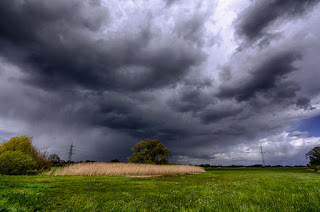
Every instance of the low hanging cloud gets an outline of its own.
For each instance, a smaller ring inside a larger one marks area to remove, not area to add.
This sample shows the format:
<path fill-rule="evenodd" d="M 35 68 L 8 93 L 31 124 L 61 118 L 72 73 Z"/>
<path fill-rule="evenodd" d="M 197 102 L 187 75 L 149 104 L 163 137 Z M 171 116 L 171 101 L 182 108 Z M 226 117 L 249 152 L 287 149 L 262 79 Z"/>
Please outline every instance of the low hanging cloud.
<path fill-rule="evenodd" d="M 314 74 L 317 73 L 319 51 L 317 47 L 319 30 L 312 26 L 319 24 L 318 1 L 247 1 L 237 4 L 224 1 L 171 1 L 157 0 L 151 4 L 146 1 L 96 1 L 2 0 L 0 4 L 0 132 L 0 138 L 4 140 L 11 136 L 24 134 L 33 135 L 35 144 L 40 148 L 47 148 L 50 153 L 56 153 L 66 159 L 67 150 L 72 141 L 76 147 L 75 160 L 94 160 L 107 161 L 117 158 L 123 161 L 130 153 L 130 147 L 140 140 L 148 137 L 161 139 L 174 154 L 173 162 L 195 163 L 208 161 L 212 164 L 226 159 L 225 164 L 231 164 L 235 156 L 258 146 L 261 140 L 292 130 L 291 122 L 319 115 L 320 99 L 318 81 Z M 247 158 L 238 156 L 237 163 L 257 163 L 256 155 L 245 154 Z M 310 139 L 295 132 L 285 136 L 289 138 Z M 243 45 L 267 38 L 268 42 L 251 45 Z M 286 161 L 284 149 L 276 161 Z M 275 139 L 268 139 L 271 147 Z M 303 151 L 293 145 L 294 151 Z M 227 12 L 231 13 L 227 18 L 223 15 Z M 290 20 L 286 24 L 279 20 Z M 234 147 L 242 149 L 234 152 Z"/>

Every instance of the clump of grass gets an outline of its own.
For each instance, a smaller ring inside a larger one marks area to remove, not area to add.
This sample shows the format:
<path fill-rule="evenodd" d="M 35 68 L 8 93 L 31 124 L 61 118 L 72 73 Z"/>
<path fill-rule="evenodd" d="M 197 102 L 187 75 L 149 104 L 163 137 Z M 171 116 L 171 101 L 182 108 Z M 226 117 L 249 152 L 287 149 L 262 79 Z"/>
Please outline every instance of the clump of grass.
<path fill-rule="evenodd" d="M 95 162 L 93 163 L 87 163 L 73 164 L 60 169 L 58 169 L 54 172 L 50 172 L 47 174 L 56 176 L 59 175 L 82 176 L 106 175 L 111 176 L 162 176 L 183 175 L 201 173 L 206 172 L 202 167 L 198 167 L 189 165 L 157 165 L 145 164 L 123 163 L 111 163 Z"/>

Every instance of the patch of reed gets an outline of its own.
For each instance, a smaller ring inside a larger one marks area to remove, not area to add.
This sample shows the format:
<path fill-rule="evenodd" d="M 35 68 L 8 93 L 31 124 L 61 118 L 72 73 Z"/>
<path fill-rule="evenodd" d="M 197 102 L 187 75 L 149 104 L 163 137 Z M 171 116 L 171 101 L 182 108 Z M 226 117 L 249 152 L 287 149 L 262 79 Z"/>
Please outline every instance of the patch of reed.
<path fill-rule="evenodd" d="M 111 163 L 95 162 L 90 163 L 79 163 L 70 165 L 63 168 L 59 169 L 52 173 L 47 174 L 56 176 L 59 175 L 82 176 L 106 175 L 111 176 L 155 176 L 178 175 L 183 175 L 201 173 L 206 172 L 202 167 L 198 167 L 189 165 L 159 165 L 145 164 L 123 163 Z"/>

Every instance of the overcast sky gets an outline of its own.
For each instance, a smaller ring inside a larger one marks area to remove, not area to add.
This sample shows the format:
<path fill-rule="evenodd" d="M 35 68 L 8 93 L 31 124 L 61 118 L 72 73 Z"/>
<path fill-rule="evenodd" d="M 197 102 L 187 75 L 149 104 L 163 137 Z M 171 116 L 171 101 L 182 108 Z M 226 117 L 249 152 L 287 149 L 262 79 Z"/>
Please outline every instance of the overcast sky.
<path fill-rule="evenodd" d="M 73 160 L 109 161 L 116 158 L 122 161 L 131 154 L 130 149 L 134 144 L 145 138 L 159 138 L 172 152 L 171 163 L 194 164 L 206 163 L 218 165 L 240 164 L 245 165 L 261 163 L 259 145 L 264 148 L 266 165 L 304 165 L 308 162 L 304 155 L 313 147 L 320 144 L 320 7 L 319 0 L 156 0 L 152 1 L 94 0 L 0 0 L 0 140 L 5 141 L 13 136 L 25 135 L 34 136 L 34 145 L 49 152 L 58 154 L 62 159 L 67 159 L 69 146 L 73 142 L 75 146 Z"/>

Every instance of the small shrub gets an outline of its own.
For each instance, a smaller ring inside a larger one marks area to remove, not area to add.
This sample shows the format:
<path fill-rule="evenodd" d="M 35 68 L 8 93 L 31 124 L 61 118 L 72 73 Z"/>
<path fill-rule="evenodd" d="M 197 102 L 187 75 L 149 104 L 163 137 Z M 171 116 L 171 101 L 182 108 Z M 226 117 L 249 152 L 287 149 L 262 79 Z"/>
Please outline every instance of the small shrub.
<path fill-rule="evenodd" d="M 309 168 L 315 169 L 313 170 L 315 171 L 319 171 L 320 169 L 320 165 L 314 165 Z"/>
<path fill-rule="evenodd" d="M 41 171 L 45 170 L 49 170 L 50 169 L 52 165 L 52 161 L 48 160 L 47 159 L 45 153 L 42 153 L 34 147 L 32 146 L 33 147 L 30 152 L 30 155 L 36 163 L 37 165 L 36 169 Z"/>
<path fill-rule="evenodd" d="M 0 174 L 17 175 L 21 175 L 26 173 L 30 170 L 32 170 L 36 168 L 37 164 L 31 157 L 24 153 L 20 151 L 6 151 L 1 154 L 0 155 Z"/>

